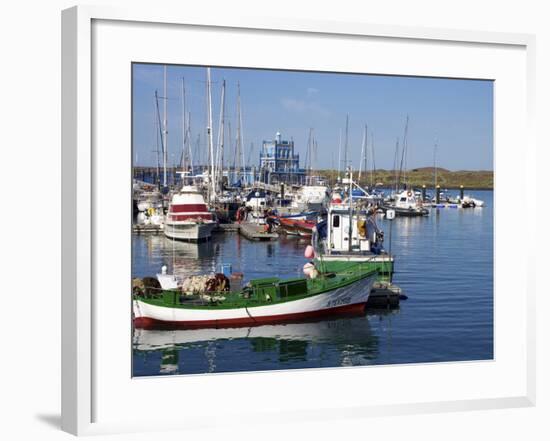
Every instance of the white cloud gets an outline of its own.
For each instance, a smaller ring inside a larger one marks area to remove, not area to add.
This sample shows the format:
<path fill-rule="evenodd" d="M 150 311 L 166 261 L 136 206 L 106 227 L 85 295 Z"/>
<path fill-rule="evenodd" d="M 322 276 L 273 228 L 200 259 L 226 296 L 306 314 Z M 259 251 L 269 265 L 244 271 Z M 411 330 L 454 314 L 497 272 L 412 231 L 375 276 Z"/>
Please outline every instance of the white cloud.
<path fill-rule="evenodd" d="M 309 100 L 303 100 L 287 97 L 280 99 L 281 104 L 285 110 L 294 112 L 299 113 L 314 113 L 318 115 L 326 117 L 330 115 L 329 111 L 317 103 Z"/>
<path fill-rule="evenodd" d="M 306 90 L 308 98 L 316 95 L 319 93 L 319 89 L 311 87 L 308 87 Z"/>

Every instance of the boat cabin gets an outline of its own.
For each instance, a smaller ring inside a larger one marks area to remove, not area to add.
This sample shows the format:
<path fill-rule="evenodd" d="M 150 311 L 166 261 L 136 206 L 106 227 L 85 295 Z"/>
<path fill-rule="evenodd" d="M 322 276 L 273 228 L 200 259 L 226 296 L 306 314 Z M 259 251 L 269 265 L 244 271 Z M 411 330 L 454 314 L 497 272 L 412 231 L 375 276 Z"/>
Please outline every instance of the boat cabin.
<path fill-rule="evenodd" d="M 411 190 L 405 190 L 395 195 L 395 207 L 405 209 L 416 209 L 419 205 L 419 201 L 416 197 L 414 192 Z"/>
<path fill-rule="evenodd" d="M 327 216 L 326 227 L 325 254 L 331 255 L 336 254 L 349 254 L 350 252 L 355 254 L 378 253 L 382 250 L 382 235 L 371 216 L 368 216 L 366 211 L 355 211 L 351 217 L 348 209 L 331 209 Z M 323 230 L 325 226 L 321 226 L 318 230 Z M 322 236 L 323 231 L 318 231 Z"/>

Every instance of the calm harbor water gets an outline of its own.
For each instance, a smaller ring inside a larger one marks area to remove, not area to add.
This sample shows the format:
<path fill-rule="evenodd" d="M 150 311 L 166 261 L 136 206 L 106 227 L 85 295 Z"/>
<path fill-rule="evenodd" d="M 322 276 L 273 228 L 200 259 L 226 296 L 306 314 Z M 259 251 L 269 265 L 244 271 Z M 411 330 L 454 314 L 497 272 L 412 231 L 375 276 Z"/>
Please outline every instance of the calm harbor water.
<path fill-rule="evenodd" d="M 135 330 L 133 342 L 133 372 L 135 376 L 286 369 L 493 359 L 493 193 L 489 191 L 475 191 L 468 194 L 485 201 L 485 207 L 472 209 L 431 209 L 430 216 L 423 218 L 398 218 L 393 221 L 391 249 L 396 256 L 396 270 L 394 281 L 408 297 L 396 310 L 367 310 L 364 316 L 326 320 L 320 322 L 214 330 Z M 300 239 L 283 237 L 274 242 L 251 242 L 234 233 L 218 233 L 210 243 L 198 244 L 174 243 L 163 236 L 133 236 L 133 277 L 156 275 L 163 263 L 180 275 L 187 275 L 218 271 L 221 263 L 231 263 L 234 271 L 244 272 L 245 279 L 270 276 L 291 277 L 300 275 L 305 261 L 303 251 L 308 242 Z M 379 218 L 379 226 L 385 231 L 386 245 L 389 249 L 389 222 Z"/>

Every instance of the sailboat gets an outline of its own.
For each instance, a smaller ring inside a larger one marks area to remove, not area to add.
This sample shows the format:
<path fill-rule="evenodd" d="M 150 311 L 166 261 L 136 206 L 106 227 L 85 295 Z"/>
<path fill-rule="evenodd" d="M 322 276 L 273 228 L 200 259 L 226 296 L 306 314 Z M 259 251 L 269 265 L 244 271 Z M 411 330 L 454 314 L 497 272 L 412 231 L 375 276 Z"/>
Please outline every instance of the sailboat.
<path fill-rule="evenodd" d="M 412 217 L 425 216 L 429 215 L 429 210 L 424 207 L 422 197 L 416 194 L 407 182 L 406 175 L 406 164 L 408 148 L 407 136 L 408 131 L 409 118 L 407 114 L 403 138 L 403 146 L 401 150 L 401 156 L 399 168 L 397 170 L 397 162 L 399 154 L 399 141 L 397 139 L 394 163 L 394 169 L 396 172 L 395 191 L 392 198 L 384 203 L 381 208 L 385 211 L 392 209 L 396 216 Z M 402 176 L 405 185 L 403 189 L 399 190 L 402 183 Z"/>

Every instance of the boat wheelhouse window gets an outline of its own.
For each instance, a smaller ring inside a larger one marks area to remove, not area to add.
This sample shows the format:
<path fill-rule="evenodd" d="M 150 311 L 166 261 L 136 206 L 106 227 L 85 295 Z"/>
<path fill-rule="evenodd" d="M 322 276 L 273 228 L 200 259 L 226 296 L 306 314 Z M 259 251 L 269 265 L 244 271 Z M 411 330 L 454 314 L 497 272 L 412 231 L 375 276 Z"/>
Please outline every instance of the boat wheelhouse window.
<path fill-rule="evenodd" d="M 406 197 L 401 197 L 400 200 L 400 202 L 406 202 L 407 198 L 406 200 Z"/>
<path fill-rule="evenodd" d="M 335 215 L 334 217 L 333 215 L 333 227 L 335 228 L 339 228 L 340 224 L 340 217 L 339 215 Z"/>

